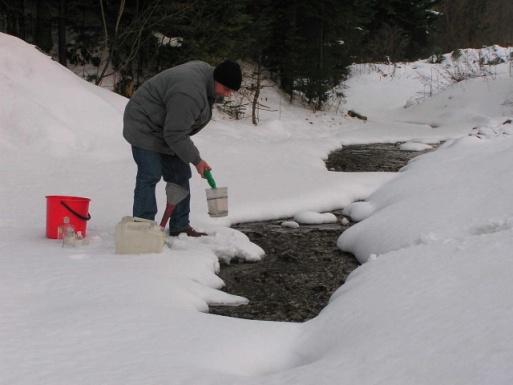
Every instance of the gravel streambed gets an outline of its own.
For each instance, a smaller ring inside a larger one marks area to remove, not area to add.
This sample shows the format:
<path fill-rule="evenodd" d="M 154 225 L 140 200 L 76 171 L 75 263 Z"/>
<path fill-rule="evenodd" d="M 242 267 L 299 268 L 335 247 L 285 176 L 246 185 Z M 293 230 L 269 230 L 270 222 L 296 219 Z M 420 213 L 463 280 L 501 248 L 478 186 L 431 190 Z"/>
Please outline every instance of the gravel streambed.
<path fill-rule="evenodd" d="M 315 226 L 303 226 L 293 229 L 280 226 L 281 221 L 271 221 L 262 223 L 246 223 L 233 227 L 243 232 L 255 243 L 264 249 L 266 254 L 263 260 L 253 263 L 232 263 L 221 267 L 220 276 L 226 283 L 225 291 L 249 298 L 250 304 L 237 307 L 211 307 L 211 313 L 243 318 L 279 321 L 303 321 L 315 317 L 327 303 L 333 291 L 341 285 L 352 270 L 358 266 L 358 262 L 351 254 L 340 251 L 336 246 L 337 237 L 350 225 L 335 224 Z"/>

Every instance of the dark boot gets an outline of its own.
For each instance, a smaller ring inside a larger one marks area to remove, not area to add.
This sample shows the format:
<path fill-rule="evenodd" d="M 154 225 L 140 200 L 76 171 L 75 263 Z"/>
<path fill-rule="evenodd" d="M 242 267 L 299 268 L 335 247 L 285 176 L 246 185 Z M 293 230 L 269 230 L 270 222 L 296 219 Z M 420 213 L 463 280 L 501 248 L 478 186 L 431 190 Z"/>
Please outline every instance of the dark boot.
<path fill-rule="evenodd" d="M 197 237 L 206 236 L 209 234 L 202 232 L 196 231 L 195 229 L 190 226 L 188 226 L 188 227 L 182 230 L 176 231 L 171 231 L 169 232 L 170 236 L 179 236 L 177 235 L 184 233 L 188 235 L 186 236 L 193 237 Z"/>

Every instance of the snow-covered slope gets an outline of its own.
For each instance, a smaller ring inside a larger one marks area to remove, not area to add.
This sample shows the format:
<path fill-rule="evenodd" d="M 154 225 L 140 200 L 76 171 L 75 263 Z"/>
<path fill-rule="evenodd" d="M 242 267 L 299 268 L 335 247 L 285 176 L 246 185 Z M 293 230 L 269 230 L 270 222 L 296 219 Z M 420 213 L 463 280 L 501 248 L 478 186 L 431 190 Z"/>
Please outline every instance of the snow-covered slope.
<path fill-rule="evenodd" d="M 100 156 L 109 161 L 119 155 L 122 143 L 118 139 L 121 114 L 126 103 L 125 98 L 86 82 L 27 44 L 5 34 L 0 34 L 0 43 L 3 51 L 0 60 L 0 93 L 4 96 L 0 105 L 1 137 L 0 145 L 4 151 L 10 149 L 17 152 L 36 153 L 44 152 L 45 156 L 65 157 Z"/>

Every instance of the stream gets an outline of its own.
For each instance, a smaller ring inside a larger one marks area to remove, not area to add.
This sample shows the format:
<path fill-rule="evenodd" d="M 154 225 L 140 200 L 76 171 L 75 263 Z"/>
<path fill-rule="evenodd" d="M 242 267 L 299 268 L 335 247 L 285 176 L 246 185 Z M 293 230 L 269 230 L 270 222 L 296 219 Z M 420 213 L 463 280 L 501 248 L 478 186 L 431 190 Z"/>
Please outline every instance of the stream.
<path fill-rule="evenodd" d="M 263 248 L 266 254 L 262 260 L 257 262 L 233 262 L 229 264 L 222 264 L 219 275 L 225 283 L 224 291 L 249 298 L 249 304 L 241 306 L 210 306 L 210 313 L 226 316 L 259 320 L 303 322 L 316 316 L 325 307 L 334 291 L 344 283 L 348 275 L 360 265 L 352 254 L 337 249 L 336 242 L 341 233 L 354 224 L 344 217 L 341 209 L 331 212 L 338 217 L 338 223 L 315 225 L 302 225 L 298 228 L 283 227 L 280 223 L 291 218 L 276 220 L 238 224 L 231 226 L 247 235 L 251 241 Z M 399 144 L 378 143 L 374 144 L 346 146 L 330 153 L 325 161 L 328 170 L 349 172 L 356 171 L 397 171 L 411 159 L 425 152 L 404 151 L 399 149 Z"/>

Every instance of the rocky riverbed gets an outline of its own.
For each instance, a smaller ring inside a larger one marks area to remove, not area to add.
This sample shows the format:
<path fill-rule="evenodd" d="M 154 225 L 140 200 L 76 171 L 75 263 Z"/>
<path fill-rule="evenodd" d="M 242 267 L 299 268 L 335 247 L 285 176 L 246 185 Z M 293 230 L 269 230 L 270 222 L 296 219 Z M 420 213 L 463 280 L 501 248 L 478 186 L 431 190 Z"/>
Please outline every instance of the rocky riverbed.
<path fill-rule="evenodd" d="M 302 226 L 294 229 L 281 226 L 281 221 L 247 223 L 233 227 L 243 232 L 255 243 L 262 247 L 267 252 L 263 260 L 255 263 L 234 263 L 222 267 L 219 275 L 226 283 L 225 291 L 246 297 L 251 302 L 247 305 L 236 307 L 211 307 L 212 313 L 252 319 L 283 321 L 303 321 L 316 316 L 326 304 L 334 289 L 343 284 L 348 274 L 358 266 L 358 262 L 351 254 L 340 251 L 336 246 L 337 237 L 350 225 L 335 224 L 314 226 Z"/>
<path fill-rule="evenodd" d="M 281 321 L 304 321 L 314 317 L 324 308 L 333 292 L 344 283 L 349 273 L 357 267 L 358 263 L 353 255 L 340 251 L 336 246 L 336 241 L 342 232 L 352 225 L 343 218 L 341 209 L 333 212 L 339 219 L 338 223 L 318 225 L 303 225 L 298 228 L 290 228 L 280 225 L 286 219 L 271 221 L 239 224 L 232 227 L 244 232 L 251 240 L 265 250 L 266 255 L 262 261 L 251 263 L 232 263 L 221 267 L 220 276 L 226 283 L 224 290 L 230 293 L 243 296 L 249 299 L 249 304 L 237 307 L 216 306 L 209 309 L 211 313 L 228 316 L 251 319 Z M 345 146 L 341 149 L 330 153 L 326 161 L 327 168 L 334 171 L 397 171 L 411 159 L 423 152 L 401 151 L 398 144 L 372 144 L 368 145 Z"/>

